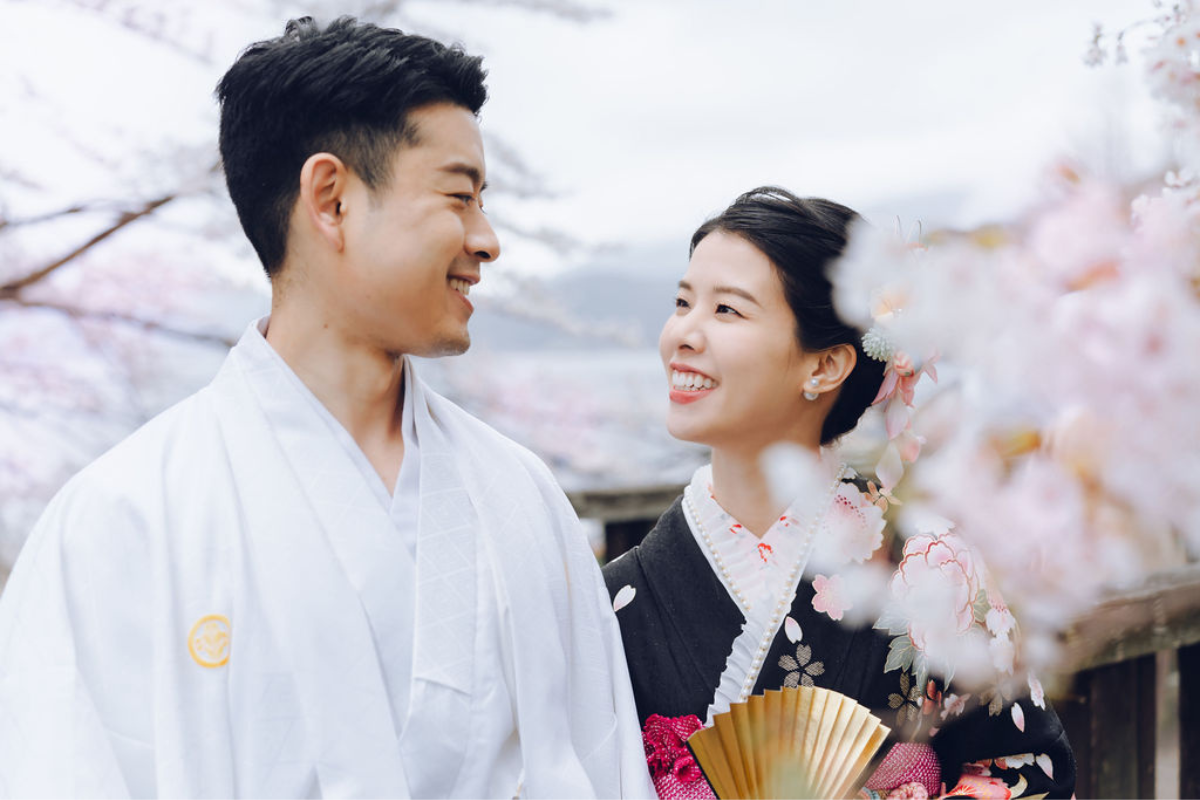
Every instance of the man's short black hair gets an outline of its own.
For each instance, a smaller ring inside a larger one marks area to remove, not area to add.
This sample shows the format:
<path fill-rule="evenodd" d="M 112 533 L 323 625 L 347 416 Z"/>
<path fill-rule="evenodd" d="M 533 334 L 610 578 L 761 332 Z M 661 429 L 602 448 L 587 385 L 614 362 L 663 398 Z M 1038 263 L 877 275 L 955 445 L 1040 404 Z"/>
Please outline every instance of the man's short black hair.
<path fill-rule="evenodd" d="M 373 190 L 385 187 L 391 175 L 391 160 L 398 145 L 416 143 L 418 133 L 408 117 L 410 111 L 430 103 L 451 102 L 477 114 L 487 98 L 482 59 L 427 38 L 342 17 L 322 29 L 310 16 L 289 21 L 282 36 L 248 46 L 219 83 L 216 92 L 221 107 L 220 148 L 228 189 L 242 225 L 270 277 L 275 275 L 285 259 L 290 216 L 298 195 L 300 170 L 309 156 L 320 151 L 335 154 Z"/>

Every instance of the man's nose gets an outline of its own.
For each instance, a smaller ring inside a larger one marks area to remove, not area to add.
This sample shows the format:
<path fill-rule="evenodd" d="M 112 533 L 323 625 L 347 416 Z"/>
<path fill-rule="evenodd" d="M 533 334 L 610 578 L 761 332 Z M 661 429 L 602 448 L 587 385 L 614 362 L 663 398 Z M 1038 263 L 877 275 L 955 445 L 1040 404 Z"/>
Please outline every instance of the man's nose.
<path fill-rule="evenodd" d="M 483 262 L 492 262 L 500 256 L 500 246 L 498 238 L 486 216 L 480 210 L 471 215 L 465 243 L 465 249 L 473 257 Z"/>

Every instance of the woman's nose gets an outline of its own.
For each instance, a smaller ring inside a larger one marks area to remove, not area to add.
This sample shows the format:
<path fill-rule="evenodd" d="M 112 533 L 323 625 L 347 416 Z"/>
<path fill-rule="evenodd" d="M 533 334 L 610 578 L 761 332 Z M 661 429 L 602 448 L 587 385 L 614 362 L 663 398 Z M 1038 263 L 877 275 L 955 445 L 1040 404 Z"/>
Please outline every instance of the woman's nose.
<path fill-rule="evenodd" d="M 689 310 L 673 317 L 668 322 L 668 326 L 671 330 L 673 349 L 700 352 L 704 349 L 704 333 L 698 315 Z"/>

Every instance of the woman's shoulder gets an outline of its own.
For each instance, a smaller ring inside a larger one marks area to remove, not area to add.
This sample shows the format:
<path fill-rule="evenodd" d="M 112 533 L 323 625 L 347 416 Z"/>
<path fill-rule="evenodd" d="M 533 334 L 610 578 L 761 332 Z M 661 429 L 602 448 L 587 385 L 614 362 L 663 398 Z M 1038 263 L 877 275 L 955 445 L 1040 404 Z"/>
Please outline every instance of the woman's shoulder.
<path fill-rule="evenodd" d="M 645 570 L 654 569 L 673 552 L 678 558 L 678 543 L 680 534 L 690 534 L 682 508 L 682 494 L 663 513 L 653 527 L 639 544 L 605 564 L 601 569 L 611 596 L 627 585 L 637 586 L 643 579 Z"/>

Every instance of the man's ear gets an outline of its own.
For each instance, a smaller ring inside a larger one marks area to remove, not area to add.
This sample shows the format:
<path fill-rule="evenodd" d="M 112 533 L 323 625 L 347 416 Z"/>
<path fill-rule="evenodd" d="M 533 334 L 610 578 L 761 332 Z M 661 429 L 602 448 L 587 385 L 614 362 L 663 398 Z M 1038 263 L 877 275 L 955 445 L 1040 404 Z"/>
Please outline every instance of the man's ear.
<path fill-rule="evenodd" d="M 345 164 L 337 156 L 322 152 L 311 155 L 303 164 L 300 175 L 299 209 L 317 234 L 339 252 L 343 250 L 345 242 L 343 223 L 347 209 L 346 197 L 350 174 Z"/>
<path fill-rule="evenodd" d="M 835 390 L 846 380 L 857 364 L 857 353 L 855 348 L 848 344 L 841 344 L 815 354 L 816 363 L 805 385 L 802 389 L 819 393 L 823 393 Z"/>

